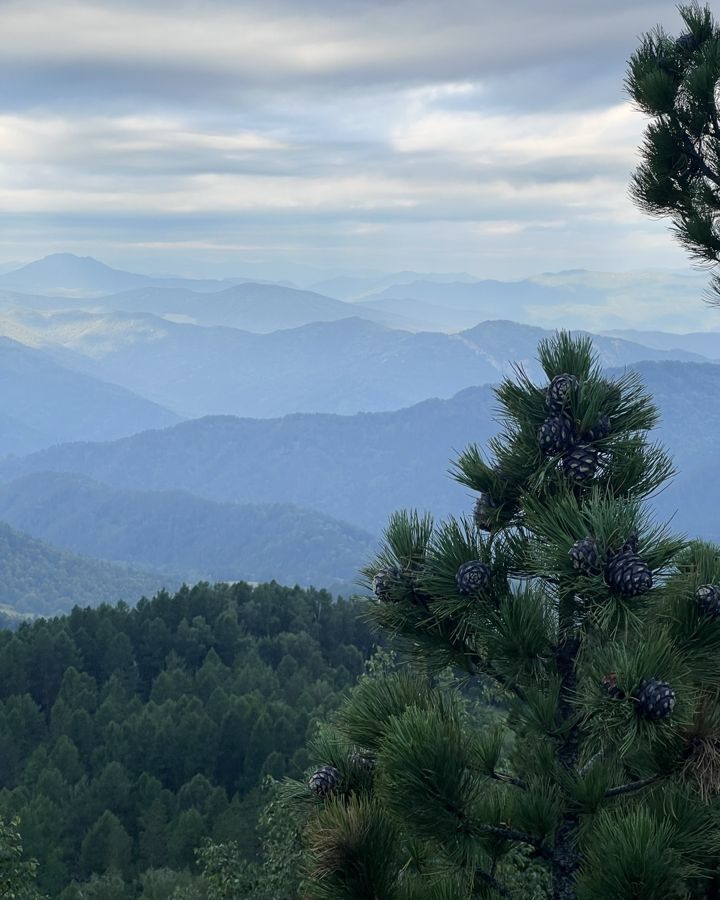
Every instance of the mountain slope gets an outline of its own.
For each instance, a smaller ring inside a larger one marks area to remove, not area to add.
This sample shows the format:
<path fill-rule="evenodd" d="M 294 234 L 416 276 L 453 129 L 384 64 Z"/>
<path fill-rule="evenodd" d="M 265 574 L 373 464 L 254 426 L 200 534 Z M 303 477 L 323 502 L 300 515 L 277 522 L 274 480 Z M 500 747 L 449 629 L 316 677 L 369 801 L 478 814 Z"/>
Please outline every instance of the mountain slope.
<path fill-rule="evenodd" d="M 422 273 L 411 271 L 403 271 L 383 275 L 363 276 L 339 276 L 311 284 L 309 289 L 343 300 L 353 301 L 394 286 L 422 281 L 448 283 L 461 282 L 477 282 L 482 279 L 467 273 Z"/>
<path fill-rule="evenodd" d="M 10 272 L 0 275 L 0 285 L 7 288 L 35 293 L 48 291 L 62 295 L 79 296 L 127 290 L 146 284 L 151 280 L 146 276 L 133 274 L 112 268 L 90 257 L 78 257 L 69 253 L 56 253 L 30 263 Z"/>
<path fill-rule="evenodd" d="M 0 433 L 0 456 L 68 440 L 105 440 L 147 429 L 172 425 L 180 421 L 177 415 L 121 387 L 69 369 L 59 364 L 44 352 L 30 348 L 7 338 L 0 337 L 0 418 L 13 421 L 14 426 L 8 435 Z"/>
<path fill-rule="evenodd" d="M 657 331 L 650 331 L 623 329 L 619 329 L 604 333 L 610 336 L 615 336 L 625 340 L 632 341 L 661 350 L 675 350 L 679 349 L 689 352 L 699 354 L 714 361 L 720 359 L 720 331 L 711 331 L 684 333 L 679 334 Z"/>
<path fill-rule="evenodd" d="M 585 328 L 596 332 L 614 328 L 642 327 L 651 321 L 655 328 L 676 331 L 707 327 L 702 301 L 707 279 L 695 272 L 678 273 L 661 270 L 622 272 L 596 272 L 582 269 L 552 273 L 546 273 L 515 281 L 476 280 L 473 284 L 447 280 L 440 284 L 427 279 L 390 285 L 365 296 L 363 301 L 373 301 L 373 308 L 391 310 L 390 300 L 414 300 L 448 309 L 448 323 L 458 309 L 474 311 L 477 320 L 499 316 L 552 328 Z"/>
<path fill-rule="evenodd" d="M 319 513 L 283 504 L 262 505 L 238 505 L 204 500 L 181 491 L 146 493 L 114 489 L 80 476 L 42 472 L 0 487 L 0 519 L 52 544 L 77 553 L 179 573 L 188 581 L 205 580 L 277 581 L 282 583 L 327 586 L 353 580 L 362 561 L 369 556 L 373 543 L 372 535 Z"/>
<path fill-rule="evenodd" d="M 542 329 L 505 321 L 489 321 L 457 334 L 413 333 L 387 328 L 358 318 L 316 323 L 266 334 L 256 334 L 232 328 L 179 324 L 146 314 L 114 313 L 96 314 L 70 312 L 54 315 L 29 313 L 14 319 L 16 337 L 41 343 L 47 351 L 73 351 L 75 364 L 95 377 L 114 382 L 188 418 L 217 413 L 267 418 L 300 411 L 348 414 L 401 408 L 433 396 L 448 397 L 467 386 L 491 382 L 507 372 L 512 361 L 525 363 L 530 374 L 539 372 L 535 357 L 537 341 L 550 334 Z M 595 344 L 604 365 L 623 365 L 643 359 L 701 359 L 687 352 L 658 350 L 609 337 L 596 337 Z M 0 326 L 11 329 L 7 317 L 1 318 Z"/>
<path fill-rule="evenodd" d="M 406 322 L 402 315 L 368 309 L 360 310 L 354 305 L 313 292 L 277 285 L 250 282 L 240 284 L 212 293 L 201 293 L 191 290 L 153 287 L 137 289 L 103 298 L 98 304 L 105 310 L 142 312 L 203 325 L 226 326 L 258 333 L 266 333 L 282 329 L 290 329 L 316 322 L 334 321 L 363 315 L 367 319 L 396 327 L 402 327 Z"/>
<path fill-rule="evenodd" d="M 440 515 L 469 510 L 470 493 L 446 474 L 450 460 L 471 440 L 483 444 L 499 429 L 493 419 L 495 402 L 491 387 L 468 388 L 448 400 L 430 400 L 396 412 L 348 416 L 320 415 L 294 415 L 272 421 L 214 417 L 186 422 L 163 432 L 150 432 L 106 444 L 65 445 L 0 465 L 0 479 L 9 480 L 34 472 L 57 471 L 81 473 L 114 486 L 136 490 L 183 490 L 221 502 L 285 502 L 317 510 L 378 534 L 390 512 L 399 507 L 419 507 Z M 656 436 L 666 442 L 675 457 L 680 473 L 673 484 L 659 496 L 658 505 L 665 514 L 681 508 L 675 524 L 691 533 L 720 537 L 715 511 L 720 505 L 720 485 L 714 477 L 702 482 L 703 502 L 694 506 L 684 502 L 687 491 L 699 491 L 699 474 L 716 464 L 720 414 L 716 398 L 720 393 L 720 366 L 665 362 L 636 365 L 657 400 L 664 418 Z"/>
<path fill-rule="evenodd" d="M 135 601 L 143 595 L 151 595 L 165 586 L 172 588 L 179 584 L 177 577 L 145 571 L 82 557 L 56 548 L 18 531 L 0 521 L 0 604 L 20 613 L 50 616 L 69 611 L 74 605 L 95 606 L 102 602 Z"/>
<path fill-rule="evenodd" d="M 230 284 L 248 279 L 194 279 L 178 277 L 158 277 L 127 272 L 113 268 L 91 257 L 79 257 L 70 253 L 55 253 L 0 275 L 0 288 L 35 294 L 55 294 L 62 297 L 91 298 L 154 285 L 169 288 L 186 288 L 197 291 L 214 291 L 221 290 Z"/>

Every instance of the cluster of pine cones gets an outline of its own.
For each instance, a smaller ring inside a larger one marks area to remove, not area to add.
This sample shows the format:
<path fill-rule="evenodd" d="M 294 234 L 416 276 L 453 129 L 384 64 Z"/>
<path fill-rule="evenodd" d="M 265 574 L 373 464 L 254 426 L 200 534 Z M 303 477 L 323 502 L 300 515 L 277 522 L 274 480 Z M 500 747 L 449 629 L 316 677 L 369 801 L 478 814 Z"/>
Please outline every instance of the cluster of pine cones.
<path fill-rule="evenodd" d="M 566 475 L 575 481 L 582 482 L 590 481 L 596 474 L 599 463 L 599 454 L 595 442 L 608 436 L 611 432 L 611 420 L 606 414 L 601 415 L 596 423 L 587 431 L 579 434 L 574 421 L 567 409 L 573 394 L 579 384 L 578 379 L 573 375 L 565 373 L 555 376 L 546 390 L 546 403 L 549 414 L 538 429 L 538 442 L 544 453 L 550 456 L 561 455 L 561 466 Z"/>

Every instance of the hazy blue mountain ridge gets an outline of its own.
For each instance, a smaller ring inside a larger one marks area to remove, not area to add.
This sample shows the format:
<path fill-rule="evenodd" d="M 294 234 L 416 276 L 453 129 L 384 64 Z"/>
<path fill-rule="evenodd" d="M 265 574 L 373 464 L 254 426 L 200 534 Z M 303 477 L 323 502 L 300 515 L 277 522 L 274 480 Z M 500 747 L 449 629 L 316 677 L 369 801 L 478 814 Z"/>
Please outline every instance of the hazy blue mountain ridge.
<path fill-rule="evenodd" d="M 69 444 L 0 464 L 0 479 L 7 481 L 35 472 L 56 471 L 81 473 L 115 487 L 140 491 L 181 489 L 217 502 L 257 503 L 282 502 L 316 510 L 378 535 L 394 508 L 417 507 L 441 515 L 469 510 L 473 501 L 469 491 L 451 480 L 447 467 L 461 449 L 473 441 L 483 445 L 499 429 L 494 419 L 496 405 L 491 386 L 467 388 L 448 400 L 430 400 L 393 412 L 347 416 L 306 414 L 266 420 L 211 417 L 185 422 L 164 431 L 152 431 L 105 444 Z M 668 444 L 680 473 L 656 502 L 664 516 L 679 510 L 674 526 L 691 534 L 720 539 L 720 529 L 715 512 L 720 504 L 720 484 L 706 475 L 717 459 L 717 435 L 720 431 L 720 366 L 677 362 L 640 362 L 636 366 L 661 409 L 662 421 L 654 436 Z M 703 503 L 689 503 L 687 497 L 703 490 Z"/>
<path fill-rule="evenodd" d="M 223 279 L 186 278 L 173 276 L 154 276 L 129 272 L 111 267 L 91 257 L 80 257 L 71 253 L 54 253 L 0 275 L 0 287 L 31 294 L 53 293 L 64 297 L 91 298 L 144 287 L 185 288 L 200 292 L 222 290 L 235 282 L 250 280 L 242 277 Z"/>
<path fill-rule="evenodd" d="M 713 361 L 720 360 L 720 330 L 679 334 L 657 331 L 646 331 L 627 329 L 618 329 L 604 334 L 639 343 L 645 346 L 663 350 L 682 350 L 701 355 Z"/>
<path fill-rule="evenodd" d="M 0 336 L 0 420 L 9 426 L 0 433 L 0 457 L 9 453 L 21 453 L 41 446 L 81 438 L 95 440 L 111 439 L 150 428 L 175 424 L 181 419 L 178 415 L 124 388 L 62 366 L 47 354 Z"/>
<path fill-rule="evenodd" d="M 40 472 L 0 487 L 0 520 L 60 548 L 83 555 L 181 574 L 186 581 L 269 581 L 274 579 L 284 583 L 332 587 L 355 579 L 358 567 L 370 554 L 375 542 L 373 536 L 357 527 L 316 512 L 281 503 L 242 505 L 209 501 L 180 490 L 169 492 L 139 492 L 112 488 L 79 475 Z"/>
<path fill-rule="evenodd" d="M 186 418 L 225 413 L 265 419 L 301 411 L 348 414 L 398 409 L 434 396 L 448 398 L 466 386 L 492 382 L 510 370 L 510 361 L 523 363 L 531 374 L 539 371 L 535 360 L 537 341 L 551 333 L 539 328 L 506 321 L 487 321 L 455 335 L 432 332 L 413 333 L 389 328 L 357 318 L 311 324 L 261 335 L 233 328 L 175 323 L 146 314 L 117 313 L 98 315 L 64 313 L 58 316 L 22 317 L 16 325 L 28 340 L 46 341 L 45 352 L 73 350 L 73 364 L 87 374 L 120 385 Z M 595 337 L 595 346 L 604 365 L 626 365 L 645 359 L 704 359 L 684 350 L 667 351 L 648 348 L 613 337 Z"/>
<path fill-rule="evenodd" d="M 369 309 L 360 311 L 357 306 L 313 292 L 278 285 L 250 282 L 235 285 L 213 293 L 200 293 L 192 290 L 153 287 L 141 288 L 104 297 L 95 304 L 105 310 L 144 312 L 163 317 L 181 316 L 191 323 L 214 326 L 225 326 L 258 333 L 290 329 L 317 322 L 332 321 L 360 316 L 393 327 L 402 327 L 410 321 L 400 315 Z"/>

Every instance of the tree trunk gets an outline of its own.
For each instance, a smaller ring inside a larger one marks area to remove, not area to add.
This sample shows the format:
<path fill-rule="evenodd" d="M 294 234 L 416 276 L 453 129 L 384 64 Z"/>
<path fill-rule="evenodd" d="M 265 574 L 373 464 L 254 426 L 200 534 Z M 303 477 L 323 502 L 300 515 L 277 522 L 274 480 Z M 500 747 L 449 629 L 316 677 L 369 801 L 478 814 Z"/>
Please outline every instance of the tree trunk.
<path fill-rule="evenodd" d="M 557 651 L 557 666 L 561 681 L 558 708 L 561 723 L 569 723 L 576 717 L 572 701 L 577 686 L 576 663 L 581 641 L 572 633 L 575 620 L 575 596 L 566 594 L 560 598 L 560 641 Z M 564 813 L 556 834 L 552 867 L 553 900 L 576 900 L 575 880 L 581 857 L 577 846 L 579 822 L 578 815 L 568 810 Z M 579 754 L 580 738 L 579 727 L 576 722 L 567 731 L 556 752 L 558 762 L 565 769 L 576 769 Z"/>

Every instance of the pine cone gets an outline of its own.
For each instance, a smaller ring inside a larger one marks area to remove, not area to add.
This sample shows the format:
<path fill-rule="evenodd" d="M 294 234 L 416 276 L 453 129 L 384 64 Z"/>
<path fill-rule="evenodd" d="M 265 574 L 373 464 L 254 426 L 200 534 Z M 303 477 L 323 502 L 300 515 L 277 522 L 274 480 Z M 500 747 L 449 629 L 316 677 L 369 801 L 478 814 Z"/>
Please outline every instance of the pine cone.
<path fill-rule="evenodd" d="M 624 549 L 612 557 L 605 567 L 604 575 L 606 584 L 615 592 L 626 597 L 634 597 L 645 593 L 651 589 L 653 582 L 652 572 L 646 562 L 630 549 Z"/>
<path fill-rule="evenodd" d="M 694 53 L 701 44 L 693 34 L 688 32 L 682 35 L 676 39 L 675 44 L 676 48 L 682 52 L 687 53 Z"/>
<path fill-rule="evenodd" d="M 603 439 L 610 435 L 612 428 L 610 417 L 606 414 L 602 414 L 595 424 L 588 431 L 583 434 L 583 438 L 590 442 L 591 442 Z"/>
<path fill-rule="evenodd" d="M 642 680 L 636 702 L 638 712 L 644 717 L 650 720 L 655 720 L 670 717 L 675 705 L 675 694 L 669 684 L 652 678 Z"/>
<path fill-rule="evenodd" d="M 712 584 L 706 584 L 697 588 L 695 595 L 698 611 L 702 614 L 710 616 L 713 618 L 720 618 L 720 586 Z"/>
<path fill-rule="evenodd" d="M 594 447 L 583 444 L 578 444 L 563 457 L 562 462 L 562 469 L 566 475 L 576 481 L 581 482 L 589 481 L 596 475 L 598 464 L 598 452 Z"/>
<path fill-rule="evenodd" d="M 569 401 L 575 388 L 578 384 L 578 379 L 573 375 L 568 373 L 564 373 L 554 377 L 546 390 L 546 404 L 549 410 L 558 414 Z"/>
<path fill-rule="evenodd" d="M 456 577 L 456 583 L 458 591 L 462 594 L 467 595 L 474 595 L 479 593 L 490 583 L 491 577 L 491 570 L 488 565 L 478 560 L 473 560 L 464 564 L 457 570 Z"/>
<path fill-rule="evenodd" d="M 573 421 L 565 414 L 548 416 L 537 431 L 538 443 L 545 454 L 550 455 L 564 452 L 573 447 L 576 441 L 576 433 Z"/>
<path fill-rule="evenodd" d="M 402 571 L 396 567 L 392 567 L 379 570 L 374 576 L 372 580 L 372 588 L 378 600 L 382 602 L 391 602 L 399 600 L 398 591 L 402 582 Z"/>
<path fill-rule="evenodd" d="M 614 671 L 604 676 L 601 682 L 602 685 L 611 699 L 617 700 L 621 700 L 625 699 L 625 694 L 619 687 L 617 683 L 617 675 Z"/>
<path fill-rule="evenodd" d="M 321 797 L 325 797 L 336 791 L 340 783 L 341 778 L 340 773 L 336 768 L 326 765 L 315 771 L 311 776 L 308 782 L 310 789 L 317 795 Z"/>
<path fill-rule="evenodd" d="M 493 516 L 498 507 L 489 494 L 482 492 L 475 501 L 473 512 L 474 521 L 478 529 L 488 531 L 492 530 Z"/>
<path fill-rule="evenodd" d="M 597 575 L 602 572 L 603 564 L 602 557 L 597 542 L 589 536 L 575 542 L 568 552 L 574 568 L 586 575 Z"/>

